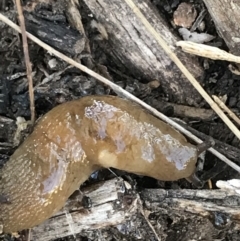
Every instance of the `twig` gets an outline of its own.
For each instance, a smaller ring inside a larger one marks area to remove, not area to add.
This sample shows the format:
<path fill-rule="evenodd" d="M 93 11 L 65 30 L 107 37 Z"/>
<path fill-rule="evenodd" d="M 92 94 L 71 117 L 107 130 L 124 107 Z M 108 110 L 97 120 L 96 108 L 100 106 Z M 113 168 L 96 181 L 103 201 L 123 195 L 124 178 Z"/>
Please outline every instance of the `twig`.
<path fill-rule="evenodd" d="M 209 178 L 208 183 L 209 189 L 213 189 L 212 184 L 212 182 Z"/>
<path fill-rule="evenodd" d="M 33 229 L 28 229 L 27 232 L 27 239 L 25 240 L 30 241 L 31 239 L 31 230 Z"/>
<path fill-rule="evenodd" d="M 149 220 L 148 216 L 147 216 L 146 212 L 150 212 L 148 211 L 143 209 L 142 199 L 141 201 L 140 196 L 138 200 L 139 206 L 138 204 L 140 211 L 140 212 L 144 218 L 145 220 L 148 224 L 154 234 L 156 239 L 158 240 L 156 241 L 161 241 L 161 240 L 157 233 L 155 229 Z"/>
<path fill-rule="evenodd" d="M 163 114 L 159 112 L 154 108 L 150 106 L 133 95 L 112 82 L 91 70 L 89 69 L 85 66 L 64 55 L 43 42 L 31 34 L 27 32 L 26 33 L 28 38 L 29 38 L 40 46 L 56 56 L 86 73 L 112 88 L 115 92 L 122 96 L 124 96 L 133 101 L 134 101 L 139 104 L 164 121 L 168 123 L 176 129 L 178 130 L 193 140 L 197 143 L 202 143 L 202 140 L 198 138 L 175 122 Z M 223 155 L 212 148 L 208 149 L 208 150 L 218 157 L 220 159 L 225 162 L 234 169 L 239 172 L 240 172 L 240 167 L 228 159 Z M 1 20 L 20 33 L 21 33 L 21 29 L 15 24 L 10 20 L 0 13 L 0 20 Z"/>
<path fill-rule="evenodd" d="M 227 112 L 230 117 L 240 126 L 240 119 L 226 106 L 217 96 L 213 95 L 212 97 L 217 104 L 226 112 Z"/>
<path fill-rule="evenodd" d="M 29 84 L 29 95 L 30 101 L 31 117 L 31 121 L 33 125 L 35 121 L 35 111 L 34 96 L 33 85 L 32 74 L 32 70 L 29 55 L 27 39 L 24 18 L 23 14 L 20 0 L 16 0 L 16 3 L 21 30 L 22 36 L 23 46 L 24 56 L 27 73 L 27 77 Z"/>
<path fill-rule="evenodd" d="M 240 63 L 240 57 L 229 53 L 216 47 L 210 46 L 204 44 L 200 44 L 188 41 L 180 41 L 176 43 L 176 45 L 181 47 L 184 52 L 192 54 L 199 56 L 204 57 L 215 60 L 222 60 L 231 62 Z"/>
<path fill-rule="evenodd" d="M 196 29 L 202 21 L 204 18 L 207 12 L 206 9 L 203 9 L 199 14 L 197 18 L 191 28 L 190 31 L 191 32 L 195 31 Z"/>
<path fill-rule="evenodd" d="M 159 44 L 164 50 L 168 55 L 171 60 L 175 63 L 186 77 L 202 96 L 211 107 L 225 123 L 232 131 L 238 138 L 240 141 L 240 132 L 238 129 L 224 113 L 219 107 L 211 98 L 194 77 L 187 69 L 182 63 L 176 55 L 175 55 L 167 44 L 156 31 L 144 16 L 133 2 L 132 0 L 125 0 L 125 1 L 129 6 L 132 10 L 139 18 L 145 26 L 147 30 L 151 33 Z"/>

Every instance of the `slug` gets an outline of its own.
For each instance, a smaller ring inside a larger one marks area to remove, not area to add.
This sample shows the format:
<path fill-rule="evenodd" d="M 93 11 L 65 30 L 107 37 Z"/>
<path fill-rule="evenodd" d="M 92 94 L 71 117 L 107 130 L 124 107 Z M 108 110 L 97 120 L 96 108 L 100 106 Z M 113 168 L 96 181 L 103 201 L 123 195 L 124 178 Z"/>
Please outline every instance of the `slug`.
<path fill-rule="evenodd" d="M 62 208 L 68 198 L 93 172 L 102 168 L 108 168 L 112 167 L 137 174 L 148 176 L 165 181 L 171 181 L 194 176 L 195 166 L 199 152 L 197 147 L 187 142 L 185 137 L 167 124 L 151 115 L 138 105 L 127 100 L 112 96 L 88 96 L 80 99 L 64 103 L 54 108 L 42 117 L 33 131 L 13 154 L 0 171 L 0 224 L 4 233 L 16 232 L 33 227 L 43 222 Z"/>

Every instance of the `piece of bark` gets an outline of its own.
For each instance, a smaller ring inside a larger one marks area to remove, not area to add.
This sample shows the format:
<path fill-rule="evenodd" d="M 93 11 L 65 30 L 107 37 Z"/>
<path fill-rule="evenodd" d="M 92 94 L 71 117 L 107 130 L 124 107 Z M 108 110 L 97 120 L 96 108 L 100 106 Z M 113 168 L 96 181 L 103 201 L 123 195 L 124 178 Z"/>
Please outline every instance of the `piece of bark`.
<path fill-rule="evenodd" d="M 10 94 L 11 90 L 9 80 L 3 72 L 4 72 L 5 67 L 1 62 L 0 73 L 0 115 L 6 115 L 8 113 L 10 106 Z M 2 61 L 7 62 L 6 60 L 4 61 L 4 60 Z"/>
<path fill-rule="evenodd" d="M 0 116 L 0 138 L 1 136 L 0 145 L 0 154 L 5 154 L 10 152 L 13 148 L 13 142 L 14 136 L 16 129 L 16 124 L 14 121 L 14 120 L 4 116 Z"/>
<path fill-rule="evenodd" d="M 69 201 L 63 209 L 53 217 L 42 224 L 32 229 L 31 240 L 45 241 L 67 236 L 68 235 L 75 235 L 85 230 L 94 230 L 125 223 L 127 220 L 137 220 L 137 211 L 141 210 L 146 214 L 154 213 L 163 216 L 168 215 L 173 218 L 171 215 L 186 216 L 190 217 L 193 221 L 199 217 L 205 220 L 203 225 L 210 223 L 209 219 L 214 219 L 217 214 L 225 218 L 225 222 L 220 225 L 227 226 L 231 222 L 239 229 L 240 196 L 228 190 L 175 190 L 153 189 L 143 189 L 140 193 L 140 197 L 144 204 L 143 206 L 139 208 L 140 202 L 139 197 L 127 194 L 127 190 L 131 190 L 130 187 L 125 188 L 125 182 L 120 178 L 116 178 L 111 180 L 93 185 L 90 189 L 85 189 L 84 194 L 88 196 L 92 202 L 92 207 L 85 209 L 79 206 L 77 202 L 72 202 L 76 206 L 71 206 Z M 159 232 L 166 232 L 158 235 L 167 237 L 169 230 L 161 230 L 166 225 L 163 218 L 159 226 Z M 135 222 L 136 227 L 143 225 L 141 221 L 138 225 L 137 221 Z M 144 215 L 144 219 L 148 219 L 148 215 Z M 176 236 L 178 230 L 173 230 Z M 157 218 L 156 222 L 160 222 Z M 76 195 L 75 200 L 78 200 Z M 201 229 L 200 223 L 198 226 Z M 212 227 L 213 231 L 216 228 Z"/>
<path fill-rule="evenodd" d="M 78 10 L 79 5 L 78 1 L 69 1 L 67 0 L 65 1 L 66 5 L 66 12 L 68 20 L 71 26 L 75 27 L 75 29 L 77 29 L 81 35 L 85 36 L 85 31 L 81 19 L 82 21 L 82 18 L 80 12 Z"/>
<path fill-rule="evenodd" d="M 240 56 L 240 42 L 239 31 L 240 13 L 239 15 L 240 7 L 240 3 L 239 1 L 235 1 L 217 0 L 219 1 L 211 0 L 204 0 L 204 2 L 211 16 L 220 35 L 225 41 L 230 50 L 231 53 Z"/>
<path fill-rule="evenodd" d="M 65 207 L 52 218 L 40 225 L 32 229 L 31 240 L 45 241 L 65 237 L 69 235 L 75 235 L 79 233 L 83 230 L 90 230 L 103 228 L 109 226 L 117 225 L 126 222 L 127 218 L 132 216 L 136 211 L 137 207 L 135 199 L 130 199 L 126 193 L 124 182 L 121 178 L 112 180 L 97 184 L 87 190 L 83 190 L 84 194 L 89 197 L 92 203 L 92 207 L 88 209 L 84 209 L 81 205 L 79 208 L 79 204 L 72 206 L 67 203 Z M 75 200 L 79 199 L 76 195 Z"/>
<path fill-rule="evenodd" d="M 201 216 L 209 218 L 214 218 L 215 213 L 221 214 L 226 218 L 225 222 L 221 225 L 227 225 L 231 222 L 235 222 L 236 228 L 240 229 L 240 219 L 239 215 L 240 209 L 239 200 L 240 202 L 240 196 L 229 190 L 188 190 L 184 189 L 180 190 L 146 189 L 140 195 L 142 199 L 147 200 L 146 205 L 149 209 L 154 209 L 163 207 L 173 211 L 180 212 L 187 212 L 192 214 L 196 214 Z M 214 223 L 217 220 L 213 220 Z"/>
<path fill-rule="evenodd" d="M 188 118 L 195 119 L 203 121 L 208 121 L 212 120 L 217 117 L 216 113 L 211 109 L 198 108 L 194 107 L 190 107 L 185 105 L 181 105 L 173 103 L 168 102 L 160 101 L 156 99 L 150 99 L 146 101 L 147 103 L 161 112 L 165 112 L 168 108 L 171 108 L 174 116 L 182 118 Z"/>
<path fill-rule="evenodd" d="M 97 1 L 93 0 L 84 0 L 85 4 L 93 14 L 95 19 L 105 27 L 108 35 L 108 40 L 98 41 L 101 48 L 120 69 L 130 71 L 135 78 L 149 80 L 147 81 L 158 80 L 165 93 L 174 97 L 176 101 L 190 105 L 196 105 L 201 99 L 199 94 L 170 59 L 165 52 L 148 31 L 134 13 L 128 6 L 125 1 L 111 0 L 101 0 Z M 204 73 L 198 62 L 197 58 L 184 53 L 176 48 L 175 43 L 179 40 L 172 32 L 168 25 L 149 1 L 143 0 L 136 0 L 135 3 L 140 9 L 144 15 L 150 22 L 154 26 L 156 30 L 168 44 L 197 79 Z"/>
<path fill-rule="evenodd" d="M 145 204 L 148 210 L 158 210 L 162 208 L 169 210 L 169 214 L 172 212 L 184 215 L 184 213 L 188 213 L 206 218 L 206 221 L 210 220 L 216 228 L 220 228 L 228 227 L 232 225 L 239 230 L 240 226 L 240 215 L 239 217 L 240 207 L 239 203 L 240 199 L 240 195 L 236 195 L 234 191 L 226 190 L 188 190 L 184 189 L 180 190 L 146 189 L 141 192 L 140 196 L 142 200 L 146 200 Z M 221 216 L 222 222 L 218 223 L 218 220 Z"/>
<path fill-rule="evenodd" d="M 12 143 L 4 142 L 0 142 L 0 154 L 9 154 L 12 149 Z"/>
<path fill-rule="evenodd" d="M 24 12 L 26 30 L 54 48 L 66 54 L 70 54 L 72 56 L 79 54 L 82 52 L 85 46 L 85 40 L 86 42 L 85 36 L 80 34 L 77 30 L 71 28 L 66 24 L 62 22 L 61 23 L 57 23 L 50 21 L 44 19 L 33 15 L 32 13 Z"/>

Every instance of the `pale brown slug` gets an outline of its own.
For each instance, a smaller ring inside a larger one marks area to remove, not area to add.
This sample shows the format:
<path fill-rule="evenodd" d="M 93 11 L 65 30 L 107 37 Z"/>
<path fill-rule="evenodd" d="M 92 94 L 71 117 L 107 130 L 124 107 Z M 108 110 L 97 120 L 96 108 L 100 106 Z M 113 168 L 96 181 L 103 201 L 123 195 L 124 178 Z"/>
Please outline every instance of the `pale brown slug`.
<path fill-rule="evenodd" d="M 0 202 L 0 223 L 5 233 L 18 231 L 36 226 L 61 209 L 68 198 L 93 172 L 101 168 L 112 167 L 134 173 L 149 176 L 161 180 L 171 181 L 189 177 L 194 173 L 198 152 L 197 147 L 188 143 L 184 136 L 168 125 L 148 113 L 139 106 L 129 101 L 113 96 L 89 96 L 57 106 L 45 115 L 38 123 L 33 132 L 15 152 L 0 171 L 0 195 L 4 201 Z"/>

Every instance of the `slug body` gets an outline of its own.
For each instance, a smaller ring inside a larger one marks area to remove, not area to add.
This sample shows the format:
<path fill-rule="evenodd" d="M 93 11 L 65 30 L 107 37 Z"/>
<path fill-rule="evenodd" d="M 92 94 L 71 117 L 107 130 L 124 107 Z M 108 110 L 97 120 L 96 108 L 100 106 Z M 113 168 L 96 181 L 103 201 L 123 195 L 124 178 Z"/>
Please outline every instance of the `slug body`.
<path fill-rule="evenodd" d="M 63 207 L 69 196 L 95 171 L 99 169 L 112 167 L 134 173 L 149 176 L 161 180 L 171 181 L 189 177 L 194 173 L 197 156 L 197 148 L 186 141 L 185 137 L 168 125 L 148 113 L 139 106 L 129 101 L 113 96 L 89 96 L 57 106 L 45 115 L 38 123 L 33 132 L 15 152 L 0 171 L 0 195 L 5 198 L 7 202 L 0 202 L 0 223 L 5 233 L 18 231 L 36 226 L 51 216 Z"/>

